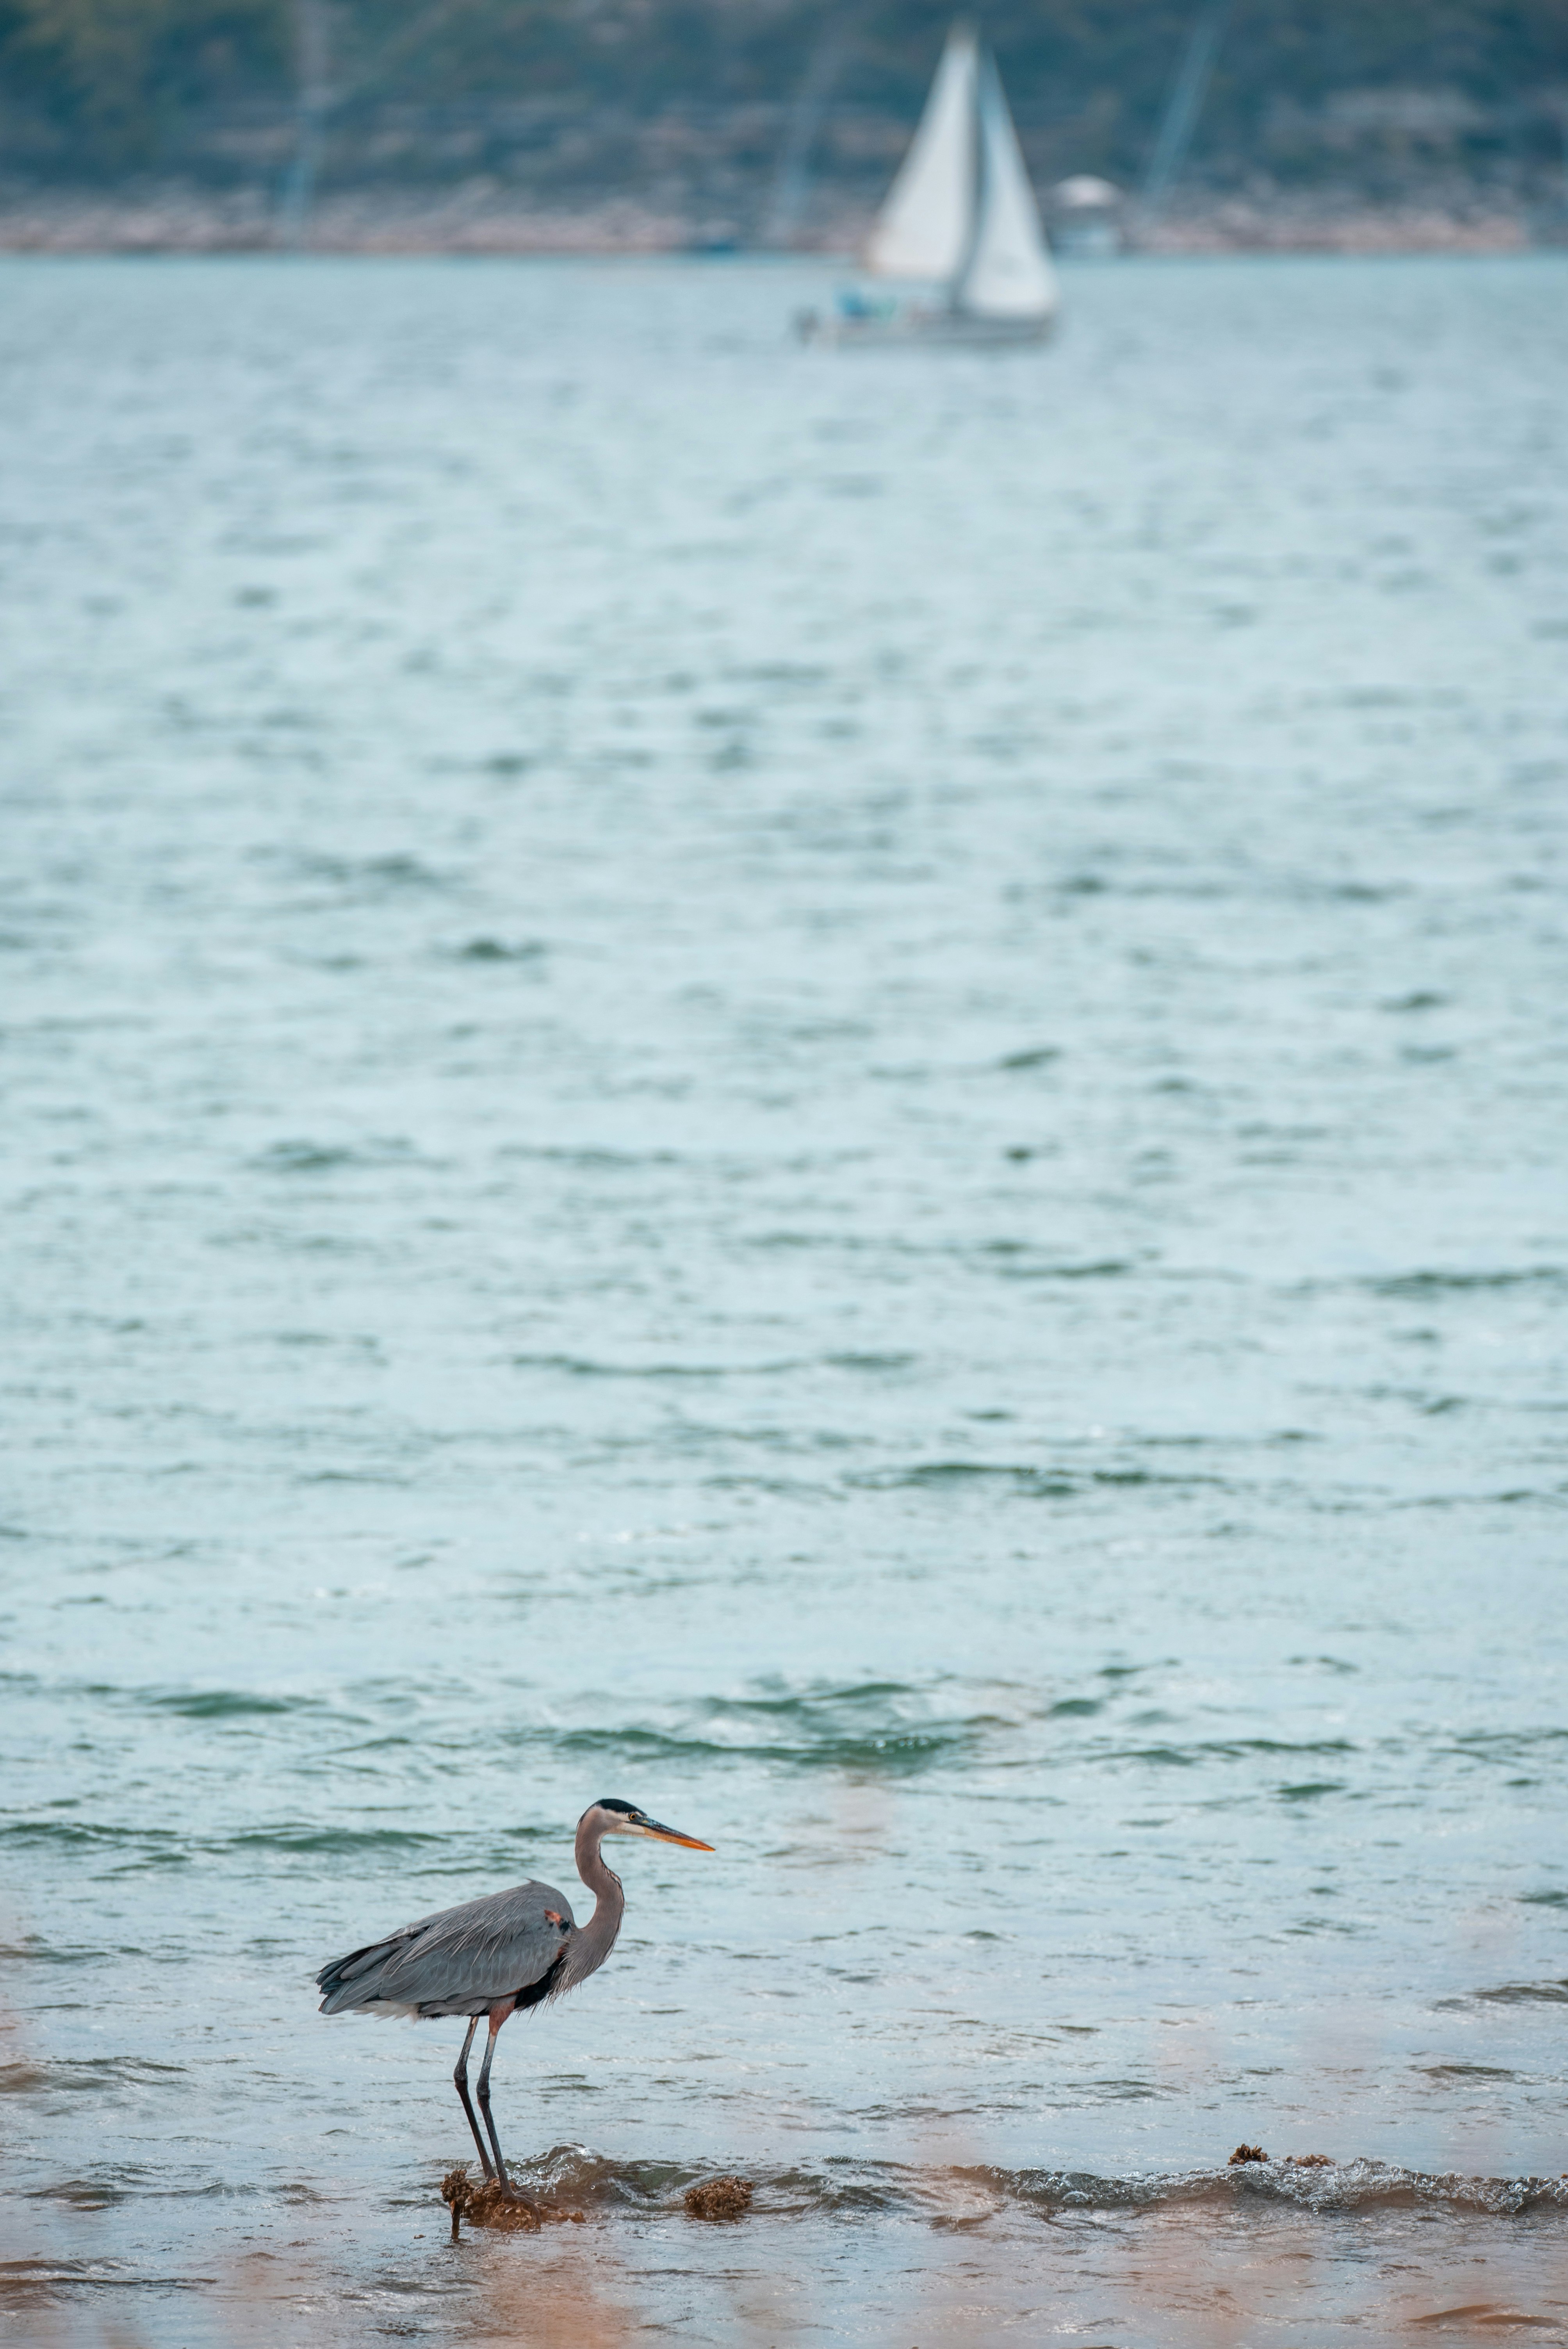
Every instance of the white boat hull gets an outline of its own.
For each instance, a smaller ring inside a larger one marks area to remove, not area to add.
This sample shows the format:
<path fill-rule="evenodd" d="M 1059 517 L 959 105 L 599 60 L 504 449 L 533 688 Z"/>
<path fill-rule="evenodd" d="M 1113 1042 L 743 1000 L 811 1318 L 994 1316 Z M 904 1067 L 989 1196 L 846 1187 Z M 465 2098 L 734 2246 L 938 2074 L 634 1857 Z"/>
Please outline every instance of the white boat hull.
<path fill-rule="evenodd" d="M 823 314 L 807 309 L 796 315 L 795 330 L 799 339 L 807 344 L 832 347 L 880 347 L 911 346 L 1001 349 L 1039 345 L 1055 330 L 1055 314 L 1026 319 L 987 319 L 954 310 L 907 309 L 887 315 Z"/>

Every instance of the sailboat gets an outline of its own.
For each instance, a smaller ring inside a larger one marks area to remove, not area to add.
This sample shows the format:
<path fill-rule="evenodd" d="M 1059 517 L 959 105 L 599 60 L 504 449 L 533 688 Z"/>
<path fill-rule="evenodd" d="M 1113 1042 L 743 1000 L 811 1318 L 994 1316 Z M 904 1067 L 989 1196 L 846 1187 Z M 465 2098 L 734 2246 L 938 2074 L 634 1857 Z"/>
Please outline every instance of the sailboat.
<path fill-rule="evenodd" d="M 861 260 L 867 273 L 875 278 L 920 281 L 937 297 L 908 302 L 854 291 L 842 295 L 831 316 L 807 313 L 797 322 L 805 339 L 848 343 L 912 340 L 997 346 L 1037 340 L 1049 331 L 1058 305 L 1058 283 L 994 57 L 968 24 L 959 21 L 950 31 L 919 128 L 873 226 Z"/>

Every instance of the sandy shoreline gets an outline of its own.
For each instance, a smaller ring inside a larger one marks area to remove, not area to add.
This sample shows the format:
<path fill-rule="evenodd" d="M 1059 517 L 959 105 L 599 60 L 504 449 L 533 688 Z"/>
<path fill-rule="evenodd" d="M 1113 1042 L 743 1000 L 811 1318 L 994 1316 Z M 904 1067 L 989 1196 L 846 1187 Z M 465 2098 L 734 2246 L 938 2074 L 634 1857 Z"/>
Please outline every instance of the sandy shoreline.
<path fill-rule="evenodd" d="M 325 193 L 313 213 L 304 245 L 321 253 L 377 254 L 639 255 L 727 247 L 736 241 L 729 222 L 621 195 L 573 207 L 529 205 L 491 181 L 475 181 L 438 189 L 364 188 Z M 1187 200 L 1139 240 L 1141 249 L 1161 253 L 1497 254 L 1520 251 L 1542 239 L 1542 226 L 1522 206 L 1477 201 L 1459 207 L 1416 202 L 1374 207 L 1346 194 L 1274 202 L 1243 198 Z M 272 190 L 256 185 L 224 191 L 181 181 L 147 180 L 111 188 L 0 184 L 0 252 L 46 254 L 242 253 L 273 249 L 279 238 Z M 810 249 L 828 255 L 853 252 L 862 240 L 868 216 L 848 205 L 814 233 Z"/>

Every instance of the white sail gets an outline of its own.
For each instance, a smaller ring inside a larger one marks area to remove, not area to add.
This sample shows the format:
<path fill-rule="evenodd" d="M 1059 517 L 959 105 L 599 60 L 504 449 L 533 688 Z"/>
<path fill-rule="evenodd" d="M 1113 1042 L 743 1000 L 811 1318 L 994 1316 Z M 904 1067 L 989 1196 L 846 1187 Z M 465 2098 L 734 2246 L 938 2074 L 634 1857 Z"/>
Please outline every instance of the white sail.
<path fill-rule="evenodd" d="M 995 67 L 988 56 L 979 75 L 980 194 L 978 218 L 973 243 L 954 290 L 954 307 L 970 316 L 993 320 L 1047 321 L 1057 307 L 1057 285 L 1037 203 Z"/>
<path fill-rule="evenodd" d="M 966 26 L 955 25 L 950 33 L 917 133 L 874 225 L 864 256 L 865 268 L 878 275 L 942 281 L 952 279 L 962 265 L 974 236 L 977 157 L 975 148 L 977 49 L 975 35 Z"/>

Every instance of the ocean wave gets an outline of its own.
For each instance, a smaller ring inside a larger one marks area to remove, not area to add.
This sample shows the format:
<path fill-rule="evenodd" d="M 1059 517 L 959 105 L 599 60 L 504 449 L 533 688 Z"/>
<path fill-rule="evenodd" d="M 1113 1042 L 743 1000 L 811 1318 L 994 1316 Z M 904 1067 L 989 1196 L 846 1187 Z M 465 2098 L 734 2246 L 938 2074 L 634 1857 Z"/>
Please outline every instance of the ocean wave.
<path fill-rule="evenodd" d="M 1374 1278 L 1359 1284 L 1374 1294 L 1392 1299 L 1430 1299 L 1447 1294 L 1490 1293 L 1537 1287 L 1551 1292 L 1562 1288 L 1568 1276 L 1561 1266 L 1547 1266 L 1476 1270 L 1421 1269 L 1401 1274 Z"/>
<path fill-rule="evenodd" d="M 346 893 L 372 902 L 406 892 L 450 892 L 456 885 L 452 877 L 438 871 L 414 854 L 396 852 L 362 857 L 345 856 L 323 852 L 263 848 L 251 852 L 250 862 L 282 872 L 288 879 Z"/>
<path fill-rule="evenodd" d="M 107 2258 L 27 2257 L 0 2261 L 0 2310 L 21 2312 L 82 2291 L 108 2291 L 119 2294 L 129 2288 L 152 2294 L 209 2288 L 218 2282 L 211 2274 L 160 2274 L 136 2271 L 127 2261 Z"/>
<path fill-rule="evenodd" d="M 214 1689 L 184 1691 L 163 1693 L 146 1692 L 142 1699 L 150 1707 L 194 1720 L 213 1720 L 249 1715 L 273 1715 L 321 1709 L 316 1700 L 267 1695 L 253 1692 Z"/>
<path fill-rule="evenodd" d="M 187 2077 L 187 2067 L 181 2063 L 162 2062 L 143 2054 L 103 2054 L 82 2058 L 55 2057 L 7 2066 L 15 2093 L 33 2093 L 41 2088 L 96 2094 L 113 2085 L 157 2087 Z"/>
<path fill-rule="evenodd" d="M 538 964 L 547 957 L 549 949 L 542 941 L 532 939 L 511 941 L 482 934 L 470 938 L 460 946 L 445 949 L 447 957 L 459 962 L 486 964 Z"/>
<path fill-rule="evenodd" d="M 930 2167 L 846 2158 L 773 2167 L 738 2156 L 698 2166 L 684 2160 L 616 2160 L 580 2145 L 562 2144 L 513 2168 L 525 2190 L 548 2202 L 650 2213 L 677 2206 L 686 2188 L 720 2169 L 740 2169 L 754 2182 L 756 2217 L 921 2218 L 934 2223 L 969 2223 L 1012 2210 L 1050 2220 L 1097 2212 L 1135 2215 L 1166 2209 L 1237 2213 L 1279 2206 L 1322 2216 L 1401 2210 L 1512 2218 L 1530 2212 L 1568 2214 L 1568 2177 L 1491 2177 L 1421 2171 L 1360 2158 L 1345 2161 L 1292 2158 L 1118 2174 L 1065 2169 L 972 2166 Z"/>
<path fill-rule="evenodd" d="M 1073 2209 L 1138 2209 L 1183 2205 L 1234 2209 L 1258 2204 L 1282 2204 L 1320 2213 L 1415 2209 L 1511 2216 L 1534 2209 L 1568 2212 L 1568 2179 L 1535 2176 L 1491 2178 L 1419 2171 L 1363 2158 L 1321 2164 L 1288 2158 L 1122 2178 L 1051 2171 L 1001 2171 L 987 2173 L 1008 2198 L 1047 2215 Z"/>
<path fill-rule="evenodd" d="M 516 1726 L 500 1733 L 508 1744 L 573 1755 L 592 1754 L 631 1766 L 751 1760 L 776 1767 L 831 1770 L 907 1769 L 985 1758 L 998 1766 L 1118 1768 L 1130 1764 L 1153 1768 L 1251 1770 L 1257 1791 L 1296 1801 L 1343 1790 L 1348 1780 L 1313 1765 L 1360 1763 L 1365 1748 L 1346 1737 L 1140 1737 L 1128 1732 L 1170 1720 L 1164 1713 L 1113 1719 L 1119 1698 L 1135 1696 L 1140 1667 L 1109 1667 L 1094 1673 L 1088 1686 L 1056 1688 L 939 1675 L 919 1683 L 891 1680 L 778 1689 L 765 1684 L 750 1692 L 700 1700 L 676 1713 L 635 1722 Z"/>
<path fill-rule="evenodd" d="M 264 1148 L 249 1162 L 253 1172 L 288 1175 L 332 1173 L 345 1170 L 373 1171 L 435 1164 L 403 1136 L 375 1136 L 353 1144 L 320 1142 L 307 1137 L 286 1137 Z"/>
<path fill-rule="evenodd" d="M 373 1855 L 438 1848 L 447 1840 L 441 1835 L 391 1827 L 361 1828 L 328 1827 L 308 1823 L 277 1825 L 242 1832 L 227 1839 L 224 1847 L 235 1850 L 263 1848 L 299 1855 Z"/>
<path fill-rule="evenodd" d="M 448 1839 L 440 1833 L 393 1826 L 352 1827 L 309 1820 L 271 1822 L 230 1833 L 183 1834 L 173 1830 L 57 1819 L 17 1819 L 0 1824 L 0 1839 L 26 1849 L 53 1850 L 77 1857 L 96 1855 L 109 1863 L 108 1873 L 119 1875 L 185 1865 L 227 1854 L 277 1852 L 294 1857 L 380 1857 L 434 1852 L 444 1847 Z M 60 1961 L 60 1952 L 41 1944 L 23 1951 L 26 1959 Z"/>
<path fill-rule="evenodd" d="M 633 1763 L 671 1760 L 756 1758 L 777 1764 L 855 1771 L 871 1767 L 912 1769 L 951 1759 L 975 1743 L 975 1731 L 966 1725 L 918 1727 L 891 1726 L 858 1731 L 819 1729 L 812 1737 L 746 1742 L 642 1729 L 572 1731 L 552 1740 L 559 1751 L 609 1755 Z"/>
<path fill-rule="evenodd" d="M 938 1763 L 966 1760 L 1000 1739 L 1015 1738 L 1057 1711 L 1056 1700 L 1031 1688 L 940 1679 L 923 1686 L 892 1679 L 782 1689 L 764 1684 L 745 1694 L 709 1697 L 694 1705 L 683 1722 L 621 1727 L 583 1727 L 546 1733 L 555 1751 L 612 1754 L 630 1761 L 752 1758 L 777 1766 L 841 1770 L 910 1770 Z M 1087 1702 L 1095 1712 L 1104 1700 L 1098 1694 Z"/>
<path fill-rule="evenodd" d="M 768 1357 L 753 1361 L 678 1361 L 662 1358 L 644 1361 L 610 1360 L 564 1352 L 521 1352 L 509 1357 L 511 1368 L 562 1374 L 576 1379 L 717 1381 L 815 1374 L 824 1369 L 872 1376 L 913 1369 L 918 1358 L 907 1352 L 834 1352 L 819 1355 Z"/>
<path fill-rule="evenodd" d="M 847 1489 L 873 1492 L 985 1489 L 1022 1499 L 1072 1499 L 1096 1491 L 1142 1488 L 1185 1492 L 1201 1489 L 1219 1489 L 1234 1494 L 1242 1489 L 1236 1478 L 1200 1472 L 1169 1473 L 1130 1464 L 1083 1468 L 1018 1462 L 947 1459 L 847 1474 L 841 1481 Z"/>

